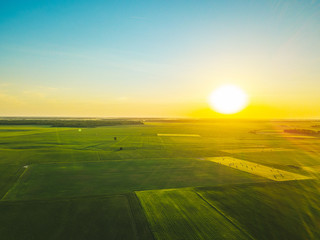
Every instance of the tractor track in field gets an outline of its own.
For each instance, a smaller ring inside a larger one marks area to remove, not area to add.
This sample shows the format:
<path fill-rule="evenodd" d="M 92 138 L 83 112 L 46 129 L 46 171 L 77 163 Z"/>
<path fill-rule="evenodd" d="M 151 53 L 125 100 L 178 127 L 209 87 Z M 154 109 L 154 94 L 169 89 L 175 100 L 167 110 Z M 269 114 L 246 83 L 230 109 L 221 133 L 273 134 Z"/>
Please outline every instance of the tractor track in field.
<path fill-rule="evenodd" d="M 3 201 L 10 192 L 20 181 L 25 173 L 27 172 L 30 167 L 30 165 L 28 165 L 20 175 L 12 186 L 4 195 L 0 200 L 0 202 Z"/>
<path fill-rule="evenodd" d="M 215 206 L 206 200 L 201 194 L 196 191 L 194 191 L 195 193 L 199 198 L 205 202 L 212 208 L 222 216 L 236 228 L 240 231 L 246 236 L 249 238 L 247 239 L 256 240 L 251 235 L 240 226 L 236 223 L 230 218 L 227 216 L 220 210 Z"/>

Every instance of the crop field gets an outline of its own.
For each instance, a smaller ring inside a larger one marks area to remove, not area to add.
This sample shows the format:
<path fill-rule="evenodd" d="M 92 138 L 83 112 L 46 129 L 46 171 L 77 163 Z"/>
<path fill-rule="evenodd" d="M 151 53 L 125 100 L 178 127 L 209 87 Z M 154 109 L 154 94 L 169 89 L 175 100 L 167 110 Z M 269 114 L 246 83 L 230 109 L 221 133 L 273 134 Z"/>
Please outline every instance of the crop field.
<path fill-rule="evenodd" d="M 234 153 L 245 153 L 266 152 L 278 152 L 287 151 L 291 151 L 294 149 L 277 148 L 244 148 L 242 149 L 235 149 L 221 150 L 224 152 L 233 154 Z"/>
<path fill-rule="evenodd" d="M 314 174 L 318 174 L 316 175 L 320 174 L 320 165 L 316 165 L 316 166 L 309 167 L 307 166 L 303 167 L 303 169 Z"/>
<path fill-rule="evenodd" d="M 242 171 L 250 173 L 276 181 L 280 181 L 301 180 L 310 179 L 310 177 L 298 174 L 269 167 L 263 165 L 250 162 L 230 157 L 214 157 L 212 158 L 205 158 L 205 160 L 211 161 L 220 164 Z"/>
<path fill-rule="evenodd" d="M 162 136 L 173 137 L 200 137 L 200 135 L 196 134 L 162 134 L 158 133 L 157 136 L 164 137 Z"/>
<path fill-rule="evenodd" d="M 311 180 L 302 180 L 304 181 L 281 182 L 253 184 L 199 189 L 196 191 L 210 203 L 214 205 L 227 215 L 234 219 L 256 239 L 266 240 L 273 239 L 286 239 L 290 240 L 301 239 L 320 239 L 320 230 L 319 226 L 320 218 L 320 209 L 319 200 L 320 196 L 319 187 L 319 182 Z"/>
<path fill-rule="evenodd" d="M 320 138 L 288 138 L 284 136 L 297 134 L 282 134 L 285 129 L 308 128 L 318 123 L 310 121 L 301 122 L 233 121 L 229 120 L 221 121 L 146 120 L 141 124 L 108 126 L 87 128 L 71 127 L 55 127 L 36 125 L 0 126 L 0 239 L 140 239 L 144 240 L 171 239 L 319 239 L 320 205 L 319 194 Z M 278 134 L 258 134 L 262 132 Z"/>
<path fill-rule="evenodd" d="M 294 138 L 309 139 L 307 138 L 311 139 L 309 138 L 313 139 L 318 137 L 313 136 L 303 135 L 295 135 L 289 134 L 291 135 L 287 134 L 284 134 L 280 137 L 290 138 Z"/>
<path fill-rule="evenodd" d="M 133 218 L 128 200 L 126 196 L 114 196 L 110 197 L 74 199 L 55 201 L 38 201 L 6 202 L 0 204 L 0 210 L 1 214 L 0 221 L 1 229 L 0 227 L 1 236 L 7 236 L 2 239 L 23 239 L 27 240 L 32 239 L 122 239 L 139 239 L 135 226 L 134 218 Z"/>
<path fill-rule="evenodd" d="M 250 239 L 250 236 L 222 214 L 210 205 L 204 201 L 194 192 L 190 190 L 160 190 L 156 191 L 150 191 L 136 192 L 146 213 L 148 219 L 151 225 L 152 231 L 157 239 L 170 239 L 174 240 L 183 239 L 187 240 L 198 239 L 209 239 L 213 236 L 217 239 Z"/>
<path fill-rule="evenodd" d="M 61 131 L 65 131 L 67 129 L 65 128 L 52 128 L 45 126 L 1 126 L 0 124 L 0 137 L 2 138 L 18 136 L 26 135 L 37 134 Z"/>
<path fill-rule="evenodd" d="M 81 196 L 91 196 L 109 194 L 117 194 L 130 192 L 138 190 L 155 189 L 195 186 L 209 186 L 215 184 L 219 184 L 249 182 L 264 181 L 264 179 L 226 167 L 222 168 L 209 161 L 204 161 L 200 162 L 192 159 L 159 159 L 137 160 L 132 161 L 128 160 L 120 160 L 103 162 L 75 163 L 40 164 L 30 165 L 25 174 L 18 180 L 16 184 L 5 196 L 2 200 L 21 200 L 42 199 L 59 198 Z"/>
<path fill-rule="evenodd" d="M 20 166 L 21 165 L 7 164 L 1 164 L 0 167 L 0 200 L 7 192 L 16 182 L 25 169 Z"/>

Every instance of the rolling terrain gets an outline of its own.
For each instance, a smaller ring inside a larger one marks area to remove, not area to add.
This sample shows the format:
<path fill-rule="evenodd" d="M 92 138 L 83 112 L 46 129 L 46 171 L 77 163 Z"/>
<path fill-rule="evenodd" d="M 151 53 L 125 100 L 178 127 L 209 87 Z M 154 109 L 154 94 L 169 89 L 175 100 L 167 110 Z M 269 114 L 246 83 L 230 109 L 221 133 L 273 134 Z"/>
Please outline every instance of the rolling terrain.
<path fill-rule="evenodd" d="M 143 124 L 107 126 L 90 128 L 68 127 L 55 127 L 43 125 L 0 125 L 0 235 L 4 239 L 269 239 L 320 239 L 319 223 L 320 219 L 319 181 L 320 171 L 320 136 L 309 137 L 295 132 L 291 134 L 285 129 L 308 129 L 318 123 L 310 121 L 211 121 L 145 120 Z"/>

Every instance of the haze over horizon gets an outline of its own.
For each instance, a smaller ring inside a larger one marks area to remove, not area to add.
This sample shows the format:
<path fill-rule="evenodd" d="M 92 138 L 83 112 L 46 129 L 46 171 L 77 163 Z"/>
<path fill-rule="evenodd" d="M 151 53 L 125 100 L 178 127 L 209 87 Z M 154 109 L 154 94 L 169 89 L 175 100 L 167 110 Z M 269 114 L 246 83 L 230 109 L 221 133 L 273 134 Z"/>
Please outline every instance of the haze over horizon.
<path fill-rule="evenodd" d="M 133 1 L 104 1 L 100 0 L 84 1 L 13 1 L 0 2 L 0 116 L 138 117 L 200 117 L 263 118 L 320 118 L 320 58 L 320 1 Z M 208 97 L 214 89 L 224 84 L 235 84 L 243 89 L 249 96 L 249 106 L 239 113 L 230 115 L 215 113 L 209 106 Z"/>

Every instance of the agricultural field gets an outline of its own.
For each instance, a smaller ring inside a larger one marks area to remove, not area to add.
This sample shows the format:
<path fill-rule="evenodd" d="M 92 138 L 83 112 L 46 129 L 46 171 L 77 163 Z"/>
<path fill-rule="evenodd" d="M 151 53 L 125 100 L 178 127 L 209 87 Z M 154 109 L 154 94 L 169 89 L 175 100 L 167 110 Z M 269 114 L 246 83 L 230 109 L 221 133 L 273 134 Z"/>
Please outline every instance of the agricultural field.
<path fill-rule="evenodd" d="M 135 226 L 134 218 L 132 214 L 128 200 L 126 196 L 116 196 L 109 197 L 68 199 L 56 201 L 23 201 L 1 202 L 0 207 L 1 215 L 0 220 L 1 230 L 1 235 L 6 237 L 2 239 L 84 239 L 139 239 Z"/>
<path fill-rule="evenodd" d="M 220 184 L 264 181 L 264 179 L 250 174 L 234 170 L 227 167 L 222 168 L 208 161 L 199 161 L 191 159 L 156 159 L 140 160 L 137 159 L 133 161 L 128 160 L 100 162 L 78 163 L 37 164 L 31 165 L 6 195 L 2 200 L 22 200 L 41 199 L 60 198 L 80 196 L 91 196 L 109 194 L 121 194 L 139 190 L 154 189 L 161 189 L 194 186 L 208 186 Z"/>
<path fill-rule="evenodd" d="M 175 190 L 161 190 L 137 192 L 137 194 L 145 211 L 156 239 L 187 239 L 208 239 L 212 238 L 221 239 L 250 239 L 250 236 L 216 209 L 201 199 L 196 193 L 191 190 Z"/>
<path fill-rule="evenodd" d="M 234 154 L 232 153 L 248 153 L 265 152 L 278 152 L 289 151 L 293 151 L 293 149 L 275 148 L 267 148 L 259 147 L 259 146 L 255 148 L 249 148 L 237 149 L 233 149 L 223 150 L 223 152 Z"/>
<path fill-rule="evenodd" d="M 214 157 L 212 158 L 206 158 L 203 160 L 208 160 L 216 163 L 231 167 L 232 168 L 237 169 L 241 171 L 249 173 L 269 179 L 276 181 L 282 181 L 301 180 L 310 179 L 312 178 L 307 176 L 296 174 L 291 172 L 285 171 L 255 163 L 238 159 L 230 157 Z"/>
<path fill-rule="evenodd" d="M 254 239 L 286 239 L 290 240 L 299 239 L 320 239 L 320 233 L 319 225 L 320 215 L 320 208 L 319 201 L 320 197 L 319 186 L 319 181 L 307 180 L 298 181 L 270 183 L 250 184 L 222 187 L 217 187 L 197 189 L 198 193 L 211 204 L 213 204 L 228 216 L 236 221 L 252 235 Z"/>
<path fill-rule="evenodd" d="M 45 125 L 0 125 L 0 239 L 192 239 L 319 239 L 320 205 L 319 187 L 320 165 L 320 138 L 290 137 L 290 133 L 284 133 L 284 129 L 308 129 L 318 123 L 310 121 L 301 122 L 297 121 L 284 122 L 268 121 L 216 121 L 150 120 L 146 119 L 140 124 L 104 126 L 87 128 L 71 127 L 52 127 Z M 285 176 L 282 182 L 275 178 L 276 174 Z M 256 166 L 261 170 L 251 170 Z"/>
<path fill-rule="evenodd" d="M 25 170 L 25 169 L 20 166 L 22 165 L 10 164 L 1 164 L 0 167 L 0 174 L 1 178 L 0 185 L 0 198 L 2 198 L 17 181 L 21 175 Z"/>

